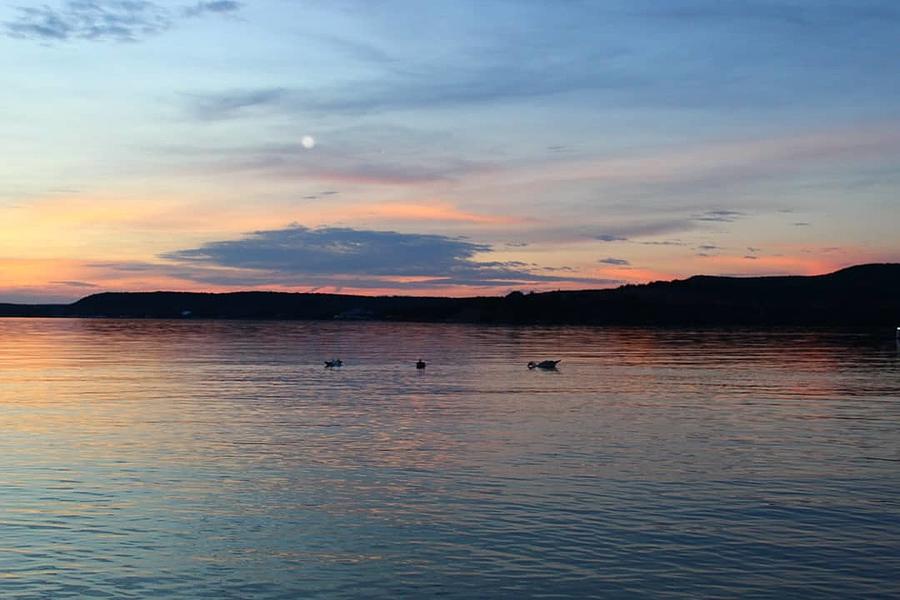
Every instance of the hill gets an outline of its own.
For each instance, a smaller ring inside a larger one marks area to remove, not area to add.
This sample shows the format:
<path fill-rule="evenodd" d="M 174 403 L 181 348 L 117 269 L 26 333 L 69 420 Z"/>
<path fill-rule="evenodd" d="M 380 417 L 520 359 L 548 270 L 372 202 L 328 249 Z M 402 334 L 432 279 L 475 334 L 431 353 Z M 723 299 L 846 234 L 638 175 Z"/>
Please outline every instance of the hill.
<path fill-rule="evenodd" d="M 134 318 L 303 319 L 326 319 L 535 324 L 663 325 L 900 325 L 900 264 L 870 264 L 847 268 L 830 274 L 815 276 L 740 277 L 696 276 L 682 280 L 625 286 L 606 290 L 566 291 L 525 294 L 514 292 L 504 297 L 445 298 L 397 296 L 375 297 L 327 294 L 263 292 L 209 293 L 153 292 L 94 294 L 69 305 L 26 305 L 0 304 L 0 316 L 119 317 Z"/>

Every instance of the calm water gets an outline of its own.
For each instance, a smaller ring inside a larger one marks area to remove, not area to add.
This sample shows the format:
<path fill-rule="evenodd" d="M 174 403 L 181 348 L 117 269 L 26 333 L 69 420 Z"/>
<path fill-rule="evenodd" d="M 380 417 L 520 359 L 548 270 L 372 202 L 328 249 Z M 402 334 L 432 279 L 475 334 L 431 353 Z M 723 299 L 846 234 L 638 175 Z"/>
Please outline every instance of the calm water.
<path fill-rule="evenodd" d="M 546 328 L 537 329 L 406 324 L 0 319 L 0 594 L 3 598 L 128 597 L 200 598 L 589 597 L 887 597 L 900 595 L 900 358 L 894 338 L 862 333 Z M 559 372 L 529 372 L 527 360 L 563 358 Z M 342 356 L 345 368 L 326 371 L 323 358 Z M 423 373 L 412 366 L 419 356 L 431 362 Z"/>

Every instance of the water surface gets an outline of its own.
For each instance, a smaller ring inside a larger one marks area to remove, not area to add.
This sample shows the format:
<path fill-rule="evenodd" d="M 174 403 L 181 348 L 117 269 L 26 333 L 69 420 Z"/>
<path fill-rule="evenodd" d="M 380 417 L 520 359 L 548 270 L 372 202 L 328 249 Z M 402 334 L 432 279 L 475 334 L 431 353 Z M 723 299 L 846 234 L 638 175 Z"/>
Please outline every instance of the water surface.
<path fill-rule="evenodd" d="M 418 324 L 0 319 L 0 594 L 4 598 L 116 597 L 217 598 L 465 598 L 893 596 L 900 594 L 900 363 L 892 332 L 518 328 Z M 561 357 L 559 372 L 527 371 L 525 362 Z M 325 370 L 322 360 L 343 357 L 343 369 Z M 420 356 L 430 362 L 424 373 L 413 368 Z"/>

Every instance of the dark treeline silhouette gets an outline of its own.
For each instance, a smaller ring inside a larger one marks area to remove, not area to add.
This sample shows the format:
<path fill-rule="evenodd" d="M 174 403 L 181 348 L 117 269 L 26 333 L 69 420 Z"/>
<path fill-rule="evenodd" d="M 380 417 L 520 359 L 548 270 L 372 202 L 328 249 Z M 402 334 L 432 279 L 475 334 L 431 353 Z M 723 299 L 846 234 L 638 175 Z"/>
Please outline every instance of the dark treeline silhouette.
<path fill-rule="evenodd" d="M 900 264 L 859 265 L 821 276 L 735 277 L 696 276 L 683 280 L 624 286 L 615 289 L 534 293 L 513 292 L 504 297 L 443 298 L 398 296 L 375 297 L 312 293 L 242 292 L 221 294 L 168 292 L 94 294 L 69 305 L 26 305 L 0 304 L 0 316 L 70 317 L 379 320 L 445 322 L 545 324 L 650 325 L 863 325 L 892 326 L 900 323 Z"/>
<path fill-rule="evenodd" d="M 57 317 L 68 316 L 66 312 L 70 305 L 54 305 L 22 304 L 0 303 L 0 317 Z"/>

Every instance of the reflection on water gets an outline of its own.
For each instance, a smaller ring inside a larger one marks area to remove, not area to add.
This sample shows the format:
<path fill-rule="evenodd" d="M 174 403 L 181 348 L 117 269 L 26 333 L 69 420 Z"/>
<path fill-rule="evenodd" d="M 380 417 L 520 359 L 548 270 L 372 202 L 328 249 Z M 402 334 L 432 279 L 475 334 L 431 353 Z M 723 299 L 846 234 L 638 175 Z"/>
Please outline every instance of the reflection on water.
<path fill-rule="evenodd" d="M 519 328 L 369 323 L 236 322 L 0 319 L 0 593 L 4 597 L 378 597 L 632 597 L 892 595 L 898 588 L 900 543 L 900 360 L 892 333 L 717 331 L 566 328 Z M 560 372 L 528 371 L 527 361 L 561 357 Z M 323 358 L 343 357 L 343 369 L 323 369 Z M 423 372 L 413 366 L 420 356 L 430 363 Z"/>

